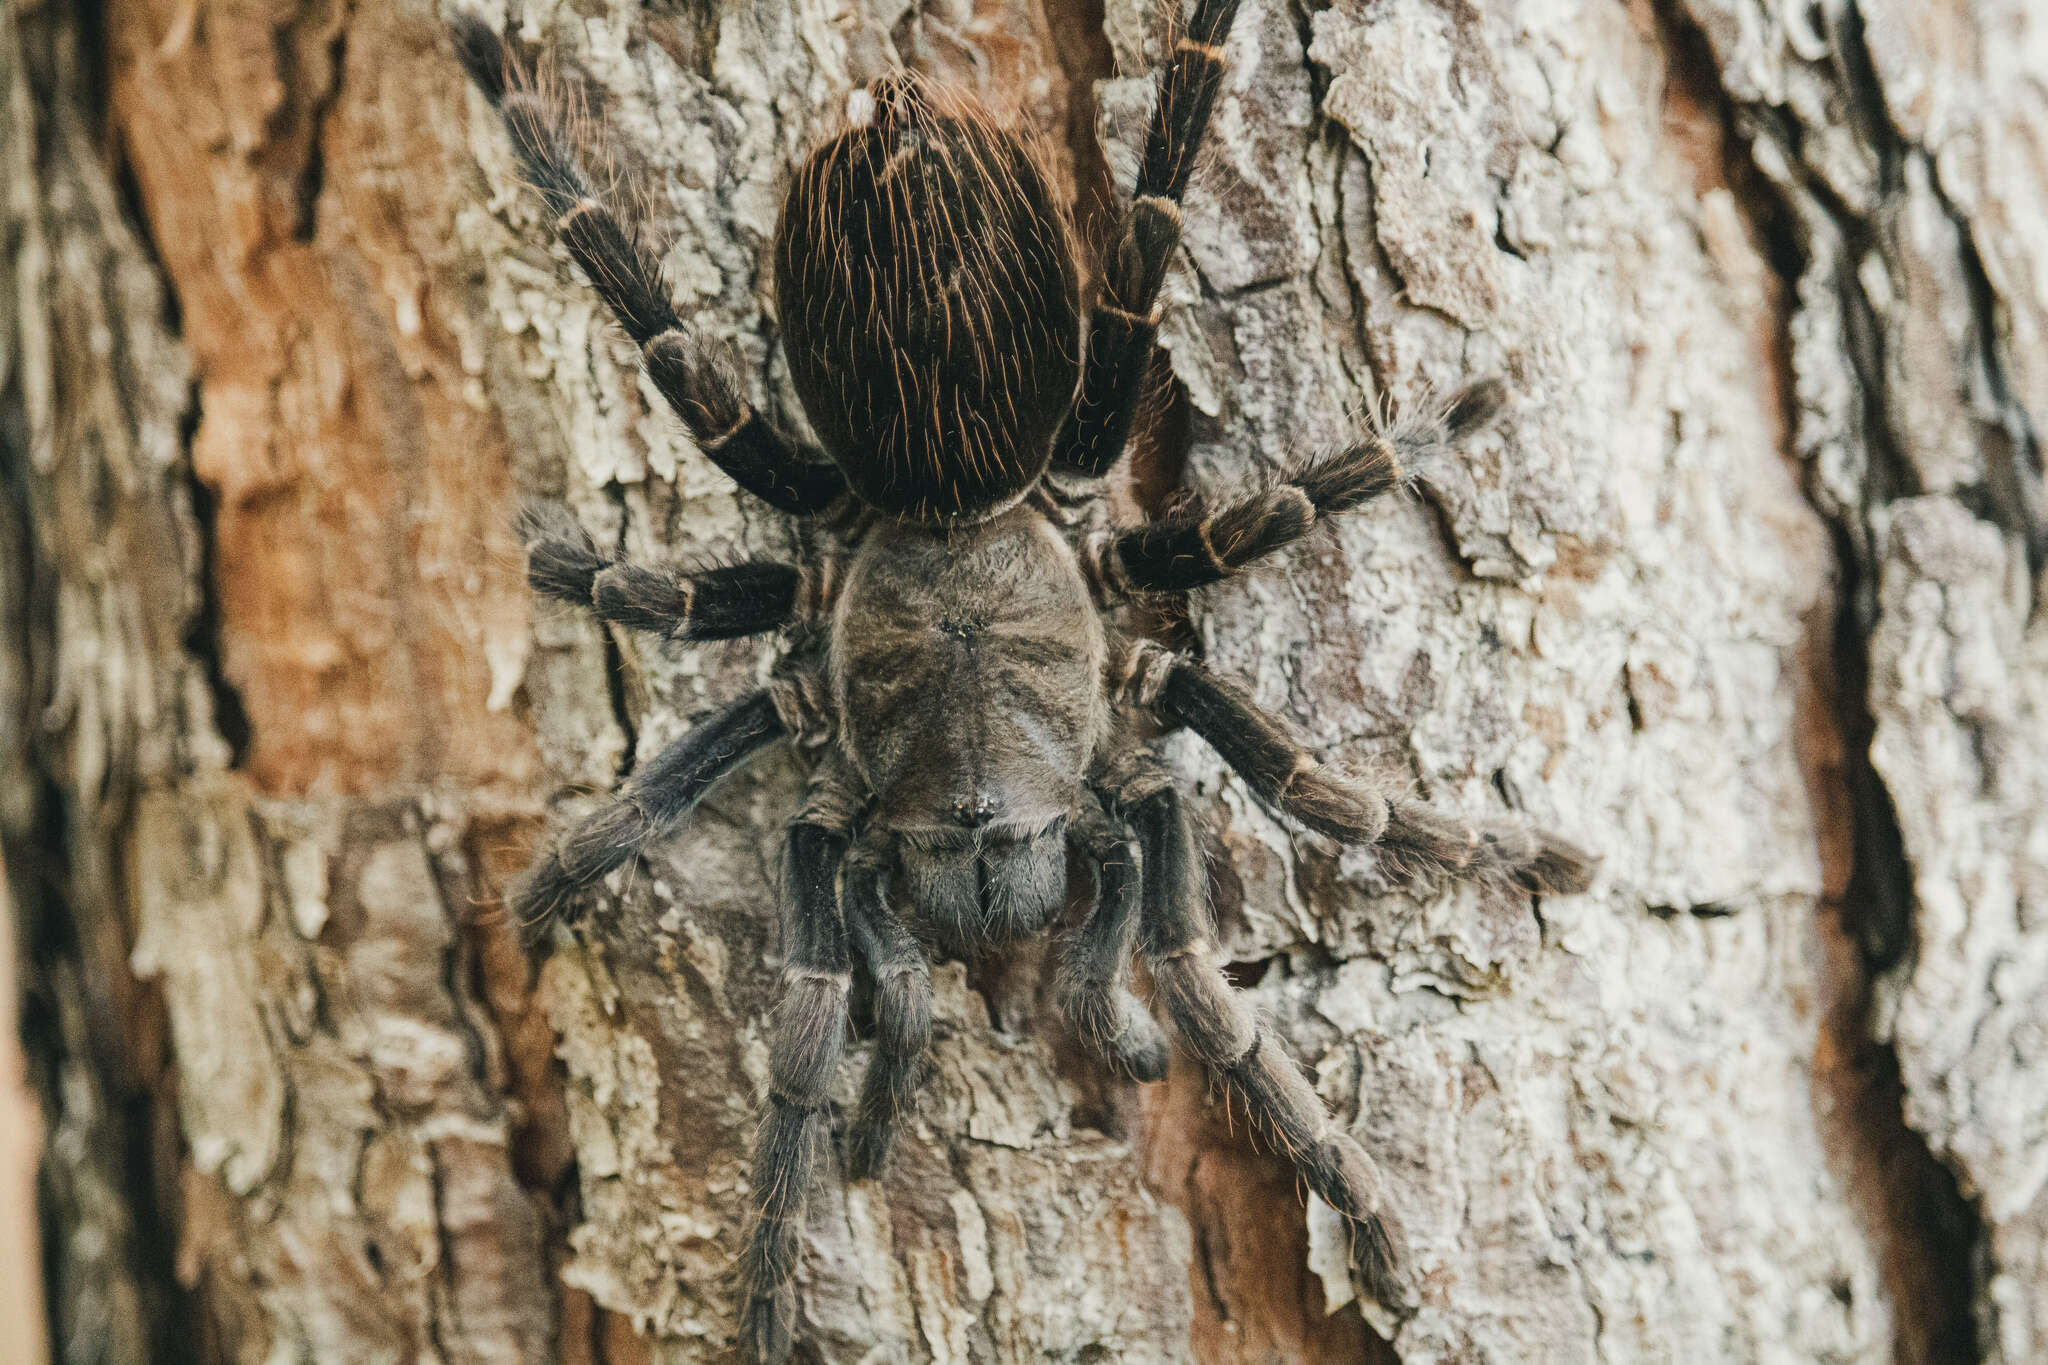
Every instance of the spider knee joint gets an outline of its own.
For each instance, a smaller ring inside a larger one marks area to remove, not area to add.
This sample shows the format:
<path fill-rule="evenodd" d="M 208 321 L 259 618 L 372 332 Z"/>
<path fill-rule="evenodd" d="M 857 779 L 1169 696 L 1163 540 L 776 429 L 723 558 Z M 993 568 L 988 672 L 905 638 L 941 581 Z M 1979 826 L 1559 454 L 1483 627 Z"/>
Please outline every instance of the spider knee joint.
<path fill-rule="evenodd" d="M 605 211 L 603 206 L 593 198 L 586 196 L 581 198 L 557 220 L 556 229 L 558 233 L 565 236 L 575 229 L 579 223 L 593 215 L 602 215 Z"/>
<path fill-rule="evenodd" d="M 1255 1019 L 1209 960 L 1207 945 L 1198 944 L 1151 960 L 1154 984 L 1191 1055 L 1209 1066 L 1227 1070 L 1245 1059 L 1258 1043 L 1259 1031 Z"/>
<path fill-rule="evenodd" d="M 1178 656 L 1151 640 L 1134 640 L 1112 660 L 1108 685 L 1115 700 L 1148 708 L 1156 703 L 1179 663 Z M 1126 805 L 1141 797 L 1118 792 L 1119 800 Z"/>

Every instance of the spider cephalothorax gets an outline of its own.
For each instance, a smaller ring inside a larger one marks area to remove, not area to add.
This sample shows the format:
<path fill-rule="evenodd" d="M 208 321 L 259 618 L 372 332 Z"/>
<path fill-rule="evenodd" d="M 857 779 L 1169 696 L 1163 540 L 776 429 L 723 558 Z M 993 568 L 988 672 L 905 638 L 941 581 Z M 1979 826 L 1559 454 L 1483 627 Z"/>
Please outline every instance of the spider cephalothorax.
<path fill-rule="evenodd" d="M 1120 1075 L 1153 1081 L 1165 1074 L 1166 1038 L 1129 988 L 1129 958 L 1140 955 L 1174 1031 L 1351 1230 L 1354 1264 L 1383 1304 L 1409 1301 L 1378 1171 L 1222 973 L 1193 824 L 1146 728 L 1186 726 L 1212 745 L 1265 803 L 1313 830 L 1374 849 L 1384 875 L 1481 877 L 1542 894 L 1583 890 L 1590 862 L 1568 843 L 1510 821 L 1469 822 L 1327 769 L 1287 725 L 1197 662 L 1120 630 L 1110 613 L 1133 596 L 1197 590 L 1305 536 L 1323 520 L 1397 488 L 1411 468 L 1490 419 L 1505 394 L 1492 380 L 1291 471 L 1262 491 L 1122 529 L 1102 529 L 1102 483 L 1121 455 L 1157 322 L 1156 299 L 1179 233 L 1189 166 L 1216 91 L 1235 0 L 1198 0 L 1162 74 L 1141 171 L 1081 328 L 1068 224 L 1028 146 L 959 99 L 902 76 L 859 92 L 850 126 L 797 169 L 773 247 L 784 344 L 800 396 L 829 458 L 811 455 L 751 407 L 734 366 L 676 316 L 656 259 L 586 182 L 560 110 L 536 91 L 481 20 L 456 21 L 456 51 L 504 123 L 569 252 L 641 351 L 649 375 L 707 456 L 752 494 L 813 526 L 802 563 L 753 562 L 693 573 L 611 558 L 562 510 L 534 512 L 526 523 L 533 586 L 619 624 L 687 641 L 781 632 L 787 644 L 770 685 L 725 706 L 639 768 L 596 812 L 556 836 L 513 898 L 527 925 L 574 920 L 585 892 L 675 825 L 715 781 L 770 743 L 794 738 L 814 763 L 806 802 L 785 845 L 785 996 L 776 1018 L 767 1101 L 750 1184 L 755 1215 L 741 1257 L 741 1348 L 751 1362 L 786 1357 L 797 1312 L 792 1283 L 818 1151 L 842 1123 L 849 1176 L 872 1177 L 915 1101 L 932 1032 L 930 954 L 983 952 L 1045 930 L 1063 905 L 1069 852 L 1094 870 L 1093 908 L 1061 941 L 1054 995 L 1066 1020 Z M 857 976 L 870 999 L 877 1043 L 852 1114 L 836 1115 L 829 1100 Z"/>
<path fill-rule="evenodd" d="M 1080 312 L 1073 252 L 1046 175 L 1029 142 L 1002 128 L 961 95 L 900 75 L 877 83 L 853 102 L 852 125 L 815 151 L 792 179 L 776 235 L 774 264 L 784 352 L 811 425 L 862 501 L 882 512 L 925 523 L 978 519 L 1018 500 L 1043 473 L 1074 389 L 1079 364 Z"/>

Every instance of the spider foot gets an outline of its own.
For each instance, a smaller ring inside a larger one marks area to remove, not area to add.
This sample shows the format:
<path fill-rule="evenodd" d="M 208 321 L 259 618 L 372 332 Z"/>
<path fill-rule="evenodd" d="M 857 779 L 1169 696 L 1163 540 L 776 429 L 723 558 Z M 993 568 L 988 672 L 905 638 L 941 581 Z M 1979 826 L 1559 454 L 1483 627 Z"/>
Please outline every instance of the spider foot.
<path fill-rule="evenodd" d="M 1389 804 L 1384 797 L 1310 760 L 1295 769 L 1278 787 L 1274 803 L 1306 827 L 1348 844 L 1370 844 L 1380 839 L 1388 824 Z"/>
<path fill-rule="evenodd" d="M 1494 822 L 1474 826 L 1480 845 L 1473 855 L 1473 875 L 1509 882 L 1533 894 L 1570 895 L 1588 890 L 1597 861 L 1591 854 L 1547 831 L 1514 823 Z"/>
<path fill-rule="evenodd" d="M 1350 1259 L 1370 1297 L 1389 1309 L 1412 1309 L 1418 1306 L 1418 1300 L 1406 1278 L 1401 1273 L 1401 1256 L 1395 1247 L 1399 1236 L 1389 1218 L 1384 1213 L 1362 1220 L 1347 1218 L 1343 1220 L 1349 1240 Z"/>
<path fill-rule="evenodd" d="M 588 533 L 568 510 L 558 504 L 531 502 L 522 508 L 515 528 L 528 552 L 528 582 L 535 590 L 553 598 L 586 607 L 591 605 L 594 579 L 612 563 L 598 549 Z"/>
<path fill-rule="evenodd" d="M 1510 884 L 1533 894 L 1570 895 L 1589 889 L 1598 860 L 1574 844 L 1544 830 L 1510 821 L 1468 822 L 1410 801 L 1394 801 L 1387 830 L 1376 850 L 1382 875 L 1397 886 L 1429 876 Z"/>
<path fill-rule="evenodd" d="M 1415 1296 L 1399 1268 L 1403 1259 L 1398 1226 L 1386 1210 L 1380 1173 L 1360 1145 L 1347 1134 L 1333 1131 L 1296 1158 L 1309 1184 L 1340 1217 L 1348 1235 L 1350 1259 L 1372 1297 L 1389 1308 L 1412 1308 Z"/>
<path fill-rule="evenodd" d="M 893 1146 L 894 1124 L 887 1119 L 860 1119 L 849 1126 L 847 1133 L 846 1178 L 851 1181 L 864 1181 L 878 1179 L 884 1171 Z"/>
<path fill-rule="evenodd" d="M 1557 896 L 1582 894 L 1590 888 L 1598 863 L 1595 856 L 1573 844 L 1547 832 L 1537 830 L 1533 836 L 1538 846 L 1536 854 L 1510 874 L 1517 885 L 1532 893 Z"/>
<path fill-rule="evenodd" d="M 574 925 L 582 919 L 586 908 L 579 894 L 579 887 L 566 871 L 557 852 L 551 851 L 537 862 L 513 887 L 508 899 L 512 920 L 527 947 L 534 948 L 544 942 L 555 924 Z"/>
<path fill-rule="evenodd" d="M 1476 381 L 1455 393 L 1443 409 L 1442 421 L 1448 436 L 1455 439 L 1486 426 L 1506 404 L 1509 394 L 1505 382 L 1497 376 L 1489 376 Z"/>
<path fill-rule="evenodd" d="M 1080 972 L 1061 980 L 1059 1004 L 1073 1033 L 1122 1080 L 1149 1084 L 1166 1079 L 1170 1049 L 1164 1032 L 1140 1002 L 1125 987 Z"/>
<path fill-rule="evenodd" d="M 788 1359 L 793 1349 L 794 1307 L 794 1292 L 786 1287 L 771 1295 L 750 1299 L 742 1309 L 739 1336 L 739 1358 L 747 1365 L 779 1365 Z"/>

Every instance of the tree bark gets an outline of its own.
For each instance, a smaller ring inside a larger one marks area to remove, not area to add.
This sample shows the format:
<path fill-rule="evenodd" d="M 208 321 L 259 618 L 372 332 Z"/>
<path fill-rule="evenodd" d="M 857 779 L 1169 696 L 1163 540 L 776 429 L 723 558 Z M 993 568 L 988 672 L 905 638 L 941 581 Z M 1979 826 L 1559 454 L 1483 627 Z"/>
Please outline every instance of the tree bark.
<path fill-rule="evenodd" d="M 1595 894 L 1540 902 L 1459 888 L 1388 893 L 1369 860 L 1278 824 L 1191 736 L 1162 741 L 1201 812 L 1231 966 L 1386 1172 L 1423 1296 L 1401 1315 L 1356 1295 L 1332 1224 L 1185 1065 L 1143 1092 L 1110 1082 L 1044 1008 L 1042 948 L 938 970 L 937 1074 L 885 1180 L 818 1187 L 801 1284 L 806 1349 L 816 1361 L 2031 1361 L 2048 1357 L 2048 524 L 2035 415 L 2048 413 L 2048 28 L 2023 0 L 1462 4 L 1462 0 L 1245 1 L 1176 273 L 1153 406 L 1122 502 L 1135 513 L 1186 487 L 1231 488 L 1482 372 L 1506 375 L 1516 400 L 1464 462 L 1155 628 L 1199 647 L 1339 759 L 1472 814 L 1517 810 L 1604 855 Z M 649 559 L 786 552 L 788 527 L 732 489 L 665 414 L 519 185 L 502 135 L 442 47 L 433 6 L 50 0 L 0 10 L 1 286 L 0 860 L 22 943 L 24 1047 L 44 1126 L 38 1191 L 55 1360 L 689 1362 L 728 1359 L 748 1145 L 777 970 L 775 856 L 800 773 L 777 757 L 726 783 L 539 964 L 521 954 L 498 897 L 542 831 L 761 673 L 767 647 L 660 648 L 529 600 L 510 523 L 521 498 L 564 500 L 603 542 Z M 1050 134 L 1085 237 L 1131 181 L 1162 25 L 1141 0 L 960 0 L 930 7 L 800 0 L 755 6 L 526 4 L 513 16 L 599 116 L 612 175 L 660 239 L 681 301 L 764 369 L 763 401 L 793 420 L 761 270 L 784 177 L 858 82 L 904 63 L 962 82 Z"/>

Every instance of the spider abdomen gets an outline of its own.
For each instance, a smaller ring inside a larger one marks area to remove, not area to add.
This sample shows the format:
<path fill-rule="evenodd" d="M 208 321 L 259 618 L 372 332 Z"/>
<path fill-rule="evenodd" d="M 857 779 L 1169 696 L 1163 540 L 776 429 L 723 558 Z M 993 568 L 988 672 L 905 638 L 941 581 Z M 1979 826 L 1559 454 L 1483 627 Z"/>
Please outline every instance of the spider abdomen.
<path fill-rule="evenodd" d="M 987 522 L 943 534 L 886 522 L 865 540 L 850 567 L 834 613 L 831 665 L 845 751 L 871 793 L 874 823 L 895 837 L 907 893 L 940 936 L 970 946 L 1018 937 L 1040 927 L 1064 899 L 1064 821 L 1073 809 L 1107 717 L 1101 679 L 1106 640 L 1072 551 L 1036 510 L 1019 506 Z"/>
<path fill-rule="evenodd" d="M 810 423 L 860 499 L 892 516 L 934 525 L 977 521 L 1017 501 L 1045 470 L 1054 435 L 1073 398 L 1080 366 L 1080 306 L 1068 221 L 1032 142 L 998 125 L 964 94 L 900 74 L 860 92 L 860 117 L 806 160 L 791 182 L 773 247 L 784 353 Z"/>

